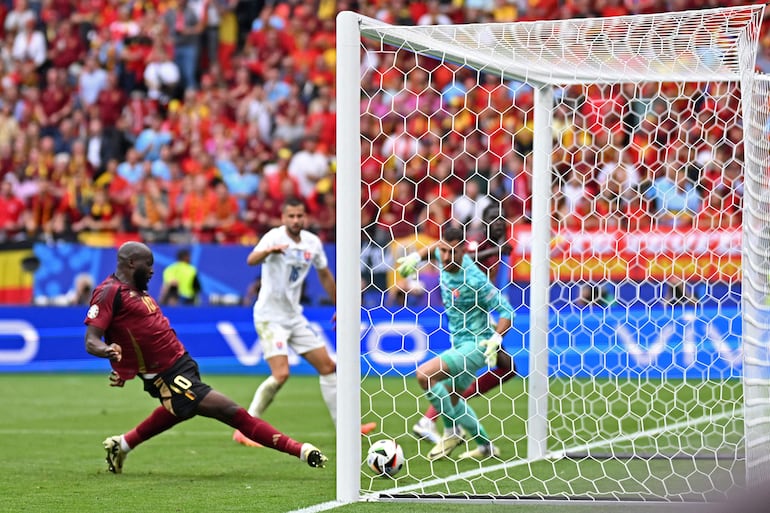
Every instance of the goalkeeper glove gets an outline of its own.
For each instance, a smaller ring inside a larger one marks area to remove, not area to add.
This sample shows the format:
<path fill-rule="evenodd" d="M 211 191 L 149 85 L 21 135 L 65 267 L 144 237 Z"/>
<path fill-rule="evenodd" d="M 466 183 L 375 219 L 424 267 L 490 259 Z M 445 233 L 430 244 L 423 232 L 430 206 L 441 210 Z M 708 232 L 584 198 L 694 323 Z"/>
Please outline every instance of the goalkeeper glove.
<path fill-rule="evenodd" d="M 402 277 L 407 278 L 415 274 L 417 266 L 421 260 L 420 256 L 417 252 L 413 252 L 404 257 L 397 258 L 397 265 L 398 263 L 397 271 Z"/>
<path fill-rule="evenodd" d="M 502 340 L 502 336 L 496 332 L 488 339 L 482 340 L 479 343 L 480 347 L 484 348 L 484 354 L 487 364 L 491 367 L 496 367 L 498 352 L 501 346 Z"/>

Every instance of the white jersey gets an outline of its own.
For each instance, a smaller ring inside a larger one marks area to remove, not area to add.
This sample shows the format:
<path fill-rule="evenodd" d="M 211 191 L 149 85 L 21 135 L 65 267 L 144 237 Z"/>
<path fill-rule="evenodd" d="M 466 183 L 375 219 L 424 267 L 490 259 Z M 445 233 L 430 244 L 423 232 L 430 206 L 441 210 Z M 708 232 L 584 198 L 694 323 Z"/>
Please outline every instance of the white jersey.
<path fill-rule="evenodd" d="M 287 322 L 301 315 L 303 310 L 300 301 L 303 282 L 309 271 L 311 264 L 317 269 L 325 269 L 328 265 L 321 241 L 317 236 L 306 230 L 300 231 L 300 242 L 295 242 L 289 235 L 284 225 L 271 230 L 264 235 L 256 246 L 254 250 L 264 250 L 277 245 L 288 245 L 282 253 L 270 253 L 262 263 L 261 286 L 254 308 L 254 321 Z"/>

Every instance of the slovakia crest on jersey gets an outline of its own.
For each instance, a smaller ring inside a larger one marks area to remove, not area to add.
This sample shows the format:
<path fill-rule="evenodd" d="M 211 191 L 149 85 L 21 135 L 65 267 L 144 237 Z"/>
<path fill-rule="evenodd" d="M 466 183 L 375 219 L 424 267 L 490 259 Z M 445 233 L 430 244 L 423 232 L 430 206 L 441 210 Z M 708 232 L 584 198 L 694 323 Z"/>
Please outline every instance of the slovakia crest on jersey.
<path fill-rule="evenodd" d="M 303 256 L 304 260 L 306 261 L 310 261 L 311 257 L 312 256 L 310 251 L 304 251 Z"/>

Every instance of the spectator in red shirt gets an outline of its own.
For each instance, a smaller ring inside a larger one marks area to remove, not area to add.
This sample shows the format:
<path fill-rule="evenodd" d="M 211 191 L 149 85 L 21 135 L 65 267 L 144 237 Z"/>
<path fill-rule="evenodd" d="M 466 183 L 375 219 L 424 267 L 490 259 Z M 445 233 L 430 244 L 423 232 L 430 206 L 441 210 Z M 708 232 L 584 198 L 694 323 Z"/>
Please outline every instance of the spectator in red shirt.
<path fill-rule="evenodd" d="M 10 180 L 6 179 L 0 182 L 0 242 L 19 240 L 25 238 L 23 217 L 25 205 L 23 201 L 14 194 L 13 184 Z"/>
<path fill-rule="evenodd" d="M 41 179 L 37 181 L 38 191 L 28 199 L 24 217 L 25 225 L 28 237 L 37 240 L 51 240 L 62 237 L 64 232 L 64 216 L 61 198 L 56 192 L 50 180 L 46 179 Z"/>
<path fill-rule="evenodd" d="M 254 232 L 257 236 L 261 236 L 271 229 L 281 225 L 281 209 L 282 201 L 270 194 L 268 181 L 262 178 L 259 183 L 256 193 L 247 198 L 245 211 L 243 217 L 247 224 Z"/>
<path fill-rule="evenodd" d="M 108 74 L 106 87 L 100 91 L 96 101 L 99 116 L 104 127 L 111 127 L 116 125 L 117 121 L 128 102 L 128 96 L 119 86 L 119 81 L 117 72 L 113 71 Z"/>
<path fill-rule="evenodd" d="M 214 202 L 212 198 L 213 192 L 210 188 L 210 184 L 206 177 L 202 174 L 198 174 L 193 179 L 192 186 L 192 190 L 185 196 L 181 211 L 181 219 L 182 227 L 188 232 L 199 242 L 211 242 L 213 239 L 212 208 Z"/>
<path fill-rule="evenodd" d="M 310 230 L 317 234 L 323 242 L 333 243 L 336 239 L 336 194 L 331 179 L 327 178 L 318 183 L 314 197 L 314 200 L 311 204 L 311 219 Z"/>
<path fill-rule="evenodd" d="M 306 126 L 308 134 L 314 134 L 324 146 L 333 152 L 336 147 L 336 114 L 332 107 L 333 102 L 331 98 L 332 92 L 331 87 L 326 86 L 319 89 L 319 96 L 308 106 L 308 115 L 306 119 Z"/>
<path fill-rule="evenodd" d="M 392 239 L 396 240 L 404 237 L 415 236 L 419 219 L 421 215 L 424 205 L 422 201 L 415 197 L 415 184 L 407 180 L 399 180 L 394 184 L 392 195 L 381 208 L 378 220 L 380 227 L 391 234 Z"/>
<path fill-rule="evenodd" d="M 290 150 L 283 148 L 278 151 L 277 160 L 274 166 L 269 166 L 273 169 L 265 169 L 265 180 L 267 183 L 270 196 L 282 201 L 288 197 L 293 197 L 302 198 L 299 182 L 297 178 L 290 174 L 288 166 L 292 155 Z M 288 191 L 287 196 L 283 195 Z"/>
<path fill-rule="evenodd" d="M 226 184 L 220 180 L 214 180 L 214 193 L 211 197 L 210 214 L 211 216 L 210 223 L 213 229 L 215 241 L 221 243 L 231 243 L 239 241 L 241 237 L 245 234 L 246 228 L 244 224 L 239 221 L 239 208 L 237 200 L 228 190 Z"/>
<path fill-rule="evenodd" d="M 76 75 L 70 68 L 74 63 L 82 63 L 85 56 L 85 47 L 76 26 L 75 28 L 70 20 L 71 19 L 64 17 L 56 26 L 55 36 L 49 41 L 48 54 L 48 58 L 53 66 L 57 68 L 69 71 L 73 76 Z"/>

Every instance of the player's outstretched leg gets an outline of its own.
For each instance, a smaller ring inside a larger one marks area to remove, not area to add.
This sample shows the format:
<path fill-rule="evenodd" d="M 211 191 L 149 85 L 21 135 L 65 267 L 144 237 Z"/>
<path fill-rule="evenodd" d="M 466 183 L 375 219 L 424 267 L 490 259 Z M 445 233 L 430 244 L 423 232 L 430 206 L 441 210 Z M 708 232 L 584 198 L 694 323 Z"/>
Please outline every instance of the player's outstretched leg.
<path fill-rule="evenodd" d="M 266 421 L 254 417 L 228 397 L 212 389 L 201 401 L 198 405 L 196 413 L 200 415 L 216 419 L 240 431 L 248 438 L 269 448 L 292 455 L 306 462 L 311 467 L 323 467 L 328 459 L 318 449 L 310 444 L 303 444 L 282 433 Z"/>
<path fill-rule="evenodd" d="M 143 442 L 163 432 L 184 420 L 177 417 L 160 405 L 142 422 L 124 435 L 118 435 L 109 437 L 103 441 L 103 446 L 107 453 L 106 459 L 109 471 L 116 474 L 122 473 L 122 469 L 124 461 L 128 453 L 134 448 Z"/>
<path fill-rule="evenodd" d="M 430 450 L 427 456 L 431 461 L 449 456 L 458 446 L 464 443 L 464 439 L 459 430 L 460 425 L 454 421 L 459 417 L 456 406 L 452 404 L 449 391 L 444 384 L 440 382 L 434 385 L 426 394 L 431 404 L 442 412 L 442 419 L 444 422 L 444 435 L 437 441 L 435 446 Z"/>
<path fill-rule="evenodd" d="M 275 396 L 283 385 L 283 382 L 279 382 L 275 377 L 271 375 L 262 382 L 256 390 L 248 409 L 249 414 L 255 417 L 261 417 L 266 409 L 272 402 Z M 243 445 L 251 447 L 262 447 L 262 445 L 250 439 L 239 430 L 235 430 L 232 437 L 234 441 Z"/>
<path fill-rule="evenodd" d="M 296 456 L 313 468 L 323 468 L 328 459 L 320 450 L 311 444 L 298 442 L 280 432 L 264 420 L 253 417 L 243 408 L 239 408 L 229 424 L 243 433 L 246 437 L 267 447 Z"/>
<path fill-rule="evenodd" d="M 483 394 L 499 386 L 516 375 L 515 365 L 510 355 L 502 347 L 498 354 L 498 360 L 497 367 L 484 373 L 467 388 L 460 395 L 466 399 L 478 393 Z M 434 444 L 438 443 L 441 437 L 437 429 L 435 420 L 439 415 L 438 411 L 432 404 L 425 412 L 418 422 L 412 427 L 413 433 L 419 438 L 429 439 Z"/>

